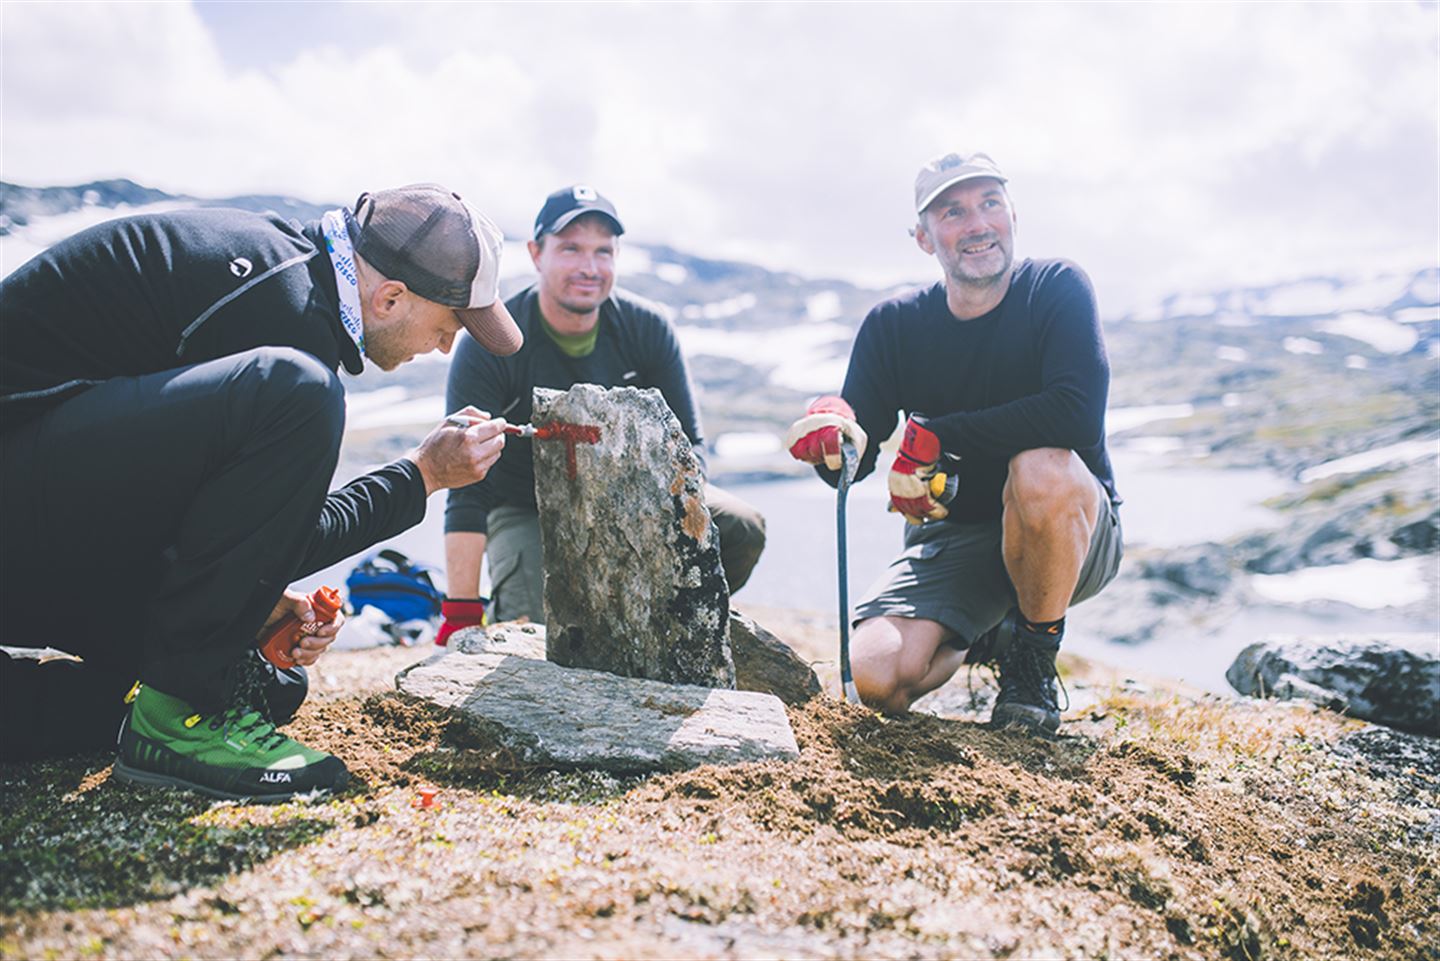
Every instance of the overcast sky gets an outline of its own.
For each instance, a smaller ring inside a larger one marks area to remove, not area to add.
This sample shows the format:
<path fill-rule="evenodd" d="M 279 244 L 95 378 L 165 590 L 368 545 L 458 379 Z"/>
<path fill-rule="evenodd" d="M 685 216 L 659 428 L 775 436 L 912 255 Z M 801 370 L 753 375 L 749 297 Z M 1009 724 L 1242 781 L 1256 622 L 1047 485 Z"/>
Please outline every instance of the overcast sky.
<path fill-rule="evenodd" d="M 437 180 L 471 197 L 513 236 L 525 232 L 546 192 L 573 181 L 592 183 L 615 201 L 633 239 L 874 284 L 938 276 L 908 237 L 914 170 L 929 157 L 952 149 L 989 151 L 1010 177 L 1024 255 L 1069 257 L 1089 269 L 1108 313 L 1165 290 L 1437 263 L 1440 16 L 1434 3 L 760 4 L 27 3 L 4 0 L 0 178 L 27 185 L 59 185 L 113 177 L 206 197 L 261 192 L 348 203 L 363 189 Z"/>

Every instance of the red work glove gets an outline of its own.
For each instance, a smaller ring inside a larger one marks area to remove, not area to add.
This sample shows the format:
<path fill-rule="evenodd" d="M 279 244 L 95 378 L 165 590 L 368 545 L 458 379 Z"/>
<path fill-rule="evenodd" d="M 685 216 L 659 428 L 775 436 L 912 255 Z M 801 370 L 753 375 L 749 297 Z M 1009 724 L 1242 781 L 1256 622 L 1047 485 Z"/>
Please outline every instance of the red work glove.
<path fill-rule="evenodd" d="M 443 621 L 435 637 L 435 643 L 439 646 L 447 646 L 449 637 L 455 632 L 469 627 L 482 626 L 485 622 L 486 598 L 471 599 L 453 599 L 446 597 L 442 602 Z"/>
<path fill-rule="evenodd" d="M 926 518 L 937 520 L 947 516 L 948 510 L 939 498 L 946 495 L 946 476 L 937 472 L 941 451 L 940 441 L 936 434 L 916 421 L 913 415 L 906 422 L 902 442 L 891 469 L 888 480 L 891 508 L 905 515 L 909 522 L 919 524 Z"/>
<path fill-rule="evenodd" d="M 848 403 L 837 395 L 827 395 L 818 398 L 809 405 L 804 416 L 793 423 L 787 432 L 784 444 L 793 458 L 808 464 L 817 465 L 823 462 L 830 470 L 839 470 L 842 465 L 841 446 L 842 438 L 847 438 L 854 444 L 858 457 L 863 456 L 868 438 L 856 422 L 854 412 Z"/>

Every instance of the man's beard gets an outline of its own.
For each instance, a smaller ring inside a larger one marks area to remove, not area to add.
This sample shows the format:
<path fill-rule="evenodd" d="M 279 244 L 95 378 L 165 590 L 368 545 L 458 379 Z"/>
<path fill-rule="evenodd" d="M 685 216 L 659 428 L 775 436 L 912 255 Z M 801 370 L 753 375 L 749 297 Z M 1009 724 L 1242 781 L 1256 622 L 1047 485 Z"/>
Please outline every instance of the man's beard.
<path fill-rule="evenodd" d="M 966 266 L 964 262 L 965 255 L 957 250 L 956 258 L 948 268 L 946 272 L 949 279 L 959 285 L 978 288 L 992 287 L 1007 275 L 1013 264 L 1013 252 L 1004 248 L 998 241 L 990 241 L 996 244 L 996 250 L 1002 255 L 1000 264 L 995 270 L 980 274 L 966 271 Z"/>
<path fill-rule="evenodd" d="M 375 335 L 366 337 L 364 347 L 364 354 L 373 363 L 383 371 L 392 371 L 409 359 L 406 354 L 398 349 L 388 330 L 380 330 Z"/>

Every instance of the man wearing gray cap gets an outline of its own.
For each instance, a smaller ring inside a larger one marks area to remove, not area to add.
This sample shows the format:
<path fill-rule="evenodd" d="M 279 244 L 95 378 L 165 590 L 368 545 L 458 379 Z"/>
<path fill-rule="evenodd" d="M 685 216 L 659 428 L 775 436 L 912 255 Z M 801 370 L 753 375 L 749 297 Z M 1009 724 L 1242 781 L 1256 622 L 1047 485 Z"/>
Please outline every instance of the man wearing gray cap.
<path fill-rule="evenodd" d="M 1109 371 L 1091 282 L 1079 267 L 1066 260 L 1014 260 L 1016 217 L 1004 176 L 989 155 L 951 153 L 923 166 L 915 181 L 916 243 L 941 264 L 942 282 L 881 303 L 868 314 L 857 336 L 841 396 L 820 397 L 792 427 L 786 446 L 834 485 L 842 439 L 849 439 L 861 453 L 857 478 L 874 470 L 878 451 L 866 438 L 888 438 L 904 413 L 904 434 L 889 475 L 890 508 L 906 516 L 905 550 L 854 609 L 853 673 L 861 698 L 881 711 L 900 712 L 949 679 L 963 662 L 995 661 L 1001 684 L 991 722 L 1053 734 L 1061 721 L 1054 671 L 1068 607 L 1096 594 L 1115 577 L 1122 551 L 1118 496 L 1103 435 Z"/>
<path fill-rule="evenodd" d="M 272 799 L 343 786 L 348 774 L 340 759 L 304 746 L 276 731 L 304 695 L 256 655 L 257 634 L 292 613 L 314 630 L 290 654 L 296 664 L 313 665 L 339 626 L 320 627 L 307 599 L 286 585 L 420 522 L 429 493 L 482 479 L 503 450 L 503 420 L 436 428 L 409 454 L 328 494 L 342 437 L 345 408 L 338 367 L 359 374 L 366 358 L 385 371 L 432 349 L 447 352 L 462 329 L 495 353 L 514 353 L 523 339 L 497 295 L 502 234 L 466 200 L 435 184 L 370 193 L 308 225 L 242 210 L 200 209 L 128 217 L 89 228 L 39 254 L 0 283 L 0 494 L 0 643 L 27 648 L 60 647 L 84 660 L 0 659 L 0 757 L 13 760 L 93 750 L 112 742 L 123 717 L 116 777 L 133 782 L 191 788 L 216 797 Z"/>
<path fill-rule="evenodd" d="M 659 389 L 704 466 L 700 418 L 675 332 L 662 307 L 614 287 L 622 224 L 612 203 L 590 186 L 575 185 L 552 192 L 536 218 L 529 252 L 539 275 L 537 283 L 510 298 L 506 305 L 525 333 L 525 347 L 504 358 L 461 344 L 449 373 L 448 407 L 470 405 L 517 422 L 530 420 L 534 386 L 564 390 L 579 382 L 611 387 L 651 387 Z M 446 515 L 447 596 L 437 643 L 444 644 L 455 630 L 481 623 L 483 617 L 544 622 L 543 561 L 530 439 L 516 438 L 508 454 L 485 481 L 450 492 Z M 744 585 L 761 554 L 765 540 L 764 520 L 753 507 L 713 485 L 706 485 L 706 501 L 717 527 L 722 563 L 731 594 Z M 481 563 L 489 557 L 491 590 L 489 611 L 479 593 Z"/>

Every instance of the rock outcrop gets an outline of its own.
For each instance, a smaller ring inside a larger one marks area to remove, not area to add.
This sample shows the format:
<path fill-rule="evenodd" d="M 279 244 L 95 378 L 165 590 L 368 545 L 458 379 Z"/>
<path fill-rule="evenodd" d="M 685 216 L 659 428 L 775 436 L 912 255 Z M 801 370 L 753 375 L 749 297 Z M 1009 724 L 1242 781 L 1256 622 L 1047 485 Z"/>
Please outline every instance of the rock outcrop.
<path fill-rule="evenodd" d="M 617 676 L 606 672 L 568 668 L 528 657 L 501 653 L 464 653 L 446 652 L 403 670 L 395 680 L 401 693 L 450 710 L 470 731 L 473 749 L 486 752 L 495 768 L 597 769 L 616 773 L 638 773 L 686 769 L 704 764 L 726 764 L 775 758 L 792 760 L 800 754 L 783 705 L 775 696 L 751 692 L 711 689 Z"/>
<path fill-rule="evenodd" d="M 792 705 L 803 703 L 821 692 L 821 685 L 813 669 L 786 644 L 752 619 L 736 611 L 730 611 L 729 640 L 735 667 L 737 689 L 769 693 Z"/>
<path fill-rule="evenodd" d="M 718 535 L 703 498 L 703 477 L 688 439 L 658 390 L 578 385 L 565 392 L 536 388 L 533 422 L 557 435 L 534 444 L 536 490 L 546 565 L 545 590 L 548 659 L 556 664 L 597 669 L 630 677 L 722 688 L 735 687 L 735 673 L 727 638 L 728 592 L 720 562 Z"/>
<path fill-rule="evenodd" d="M 1418 635 L 1358 636 L 1320 636 L 1275 635 L 1244 649 L 1226 672 L 1227 681 L 1240 693 L 1252 696 L 1305 699 L 1353 716 L 1408 731 L 1440 736 L 1440 661 L 1435 638 Z"/>

